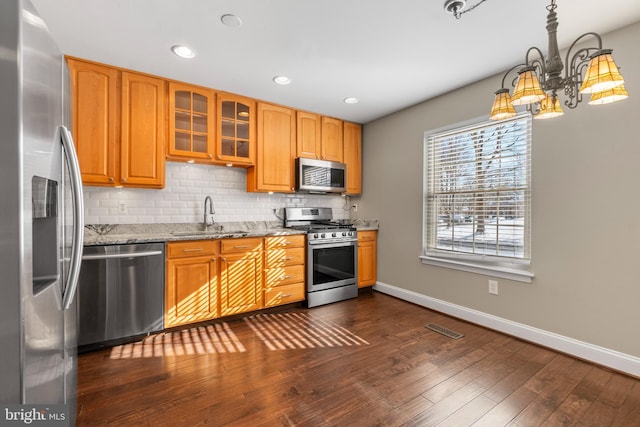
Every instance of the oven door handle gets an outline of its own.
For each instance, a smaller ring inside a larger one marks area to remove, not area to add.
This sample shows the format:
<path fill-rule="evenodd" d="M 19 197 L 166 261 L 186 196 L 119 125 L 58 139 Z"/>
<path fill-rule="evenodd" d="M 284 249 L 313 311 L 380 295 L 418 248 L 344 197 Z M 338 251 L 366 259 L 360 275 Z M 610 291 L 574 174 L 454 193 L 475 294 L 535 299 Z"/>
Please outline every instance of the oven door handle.
<path fill-rule="evenodd" d="M 347 240 L 343 240 L 328 242 L 319 242 L 309 241 L 308 244 L 311 247 L 315 249 L 323 248 L 327 248 L 347 246 L 357 246 L 357 240 L 349 239 Z"/>

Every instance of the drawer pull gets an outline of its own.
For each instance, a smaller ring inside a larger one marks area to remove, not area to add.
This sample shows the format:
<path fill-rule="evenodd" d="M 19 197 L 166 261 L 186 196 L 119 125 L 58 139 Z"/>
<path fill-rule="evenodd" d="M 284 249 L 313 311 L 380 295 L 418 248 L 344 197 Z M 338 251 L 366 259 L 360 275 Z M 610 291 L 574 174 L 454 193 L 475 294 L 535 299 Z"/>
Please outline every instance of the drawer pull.
<path fill-rule="evenodd" d="M 291 297 L 294 295 L 290 293 L 287 294 L 281 294 L 277 297 L 281 298 L 279 299 Z"/>
<path fill-rule="evenodd" d="M 290 275 L 284 275 L 282 276 L 281 276 L 280 280 L 284 280 L 294 277 Z"/>
<path fill-rule="evenodd" d="M 203 248 L 194 248 L 190 249 L 183 249 L 183 252 L 198 252 L 203 251 Z"/>
<path fill-rule="evenodd" d="M 284 257 L 280 260 L 285 261 L 286 261 L 294 259 L 294 257 Z"/>
<path fill-rule="evenodd" d="M 232 247 L 235 249 L 243 249 L 250 248 L 253 246 L 249 245 L 237 245 Z"/>

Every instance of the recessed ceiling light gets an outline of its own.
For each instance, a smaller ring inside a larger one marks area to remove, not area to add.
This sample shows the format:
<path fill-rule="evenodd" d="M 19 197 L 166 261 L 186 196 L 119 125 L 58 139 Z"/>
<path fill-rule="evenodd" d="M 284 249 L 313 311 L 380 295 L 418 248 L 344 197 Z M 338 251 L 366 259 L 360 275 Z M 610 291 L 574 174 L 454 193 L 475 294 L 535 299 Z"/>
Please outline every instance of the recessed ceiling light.
<path fill-rule="evenodd" d="M 222 15 L 220 19 L 223 24 L 229 27 L 238 28 L 242 26 L 242 20 L 238 17 L 236 15 L 230 14 L 224 14 L 226 15 Z"/>
<path fill-rule="evenodd" d="M 347 104 L 355 104 L 359 102 L 359 99 L 355 97 L 348 97 L 344 98 L 343 102 Z"/>
<path fill-rule="evenodd" d="M 175 45 L 170 49 L 174 52 L 173 53 L 180 57 L 189 59 L 195 57 L 195 51 L 188 47 L 183 45 Z"/>
<path fill-rule="evenodd" d="M 275 77 L 274 76 L 273 81 L 276 83 L 280 85 L 287 85 L 291 83 L 291 79 L 286 76 L 280 75 Z"/>

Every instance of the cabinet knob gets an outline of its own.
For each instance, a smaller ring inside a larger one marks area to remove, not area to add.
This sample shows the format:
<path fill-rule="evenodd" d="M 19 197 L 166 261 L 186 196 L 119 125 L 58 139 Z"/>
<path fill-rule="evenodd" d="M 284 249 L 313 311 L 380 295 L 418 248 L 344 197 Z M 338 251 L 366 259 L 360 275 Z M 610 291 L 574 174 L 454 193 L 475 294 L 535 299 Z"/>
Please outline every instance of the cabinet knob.
<path fill-rule="evenodd" d="M 109 177 L 109 182 L 111 183 L 115 182 L 114 178 L 113 177 Z"/>
<path fill-rule="evenodd" d="M 210 152 L 208 155 L 209 158 L 213 158 L 213 156 Z"/>
<path fill-rule="evenodd" d="M 126 181 L 127 183 L 126 178 L 122 178 L 121 181 L 122 183 L 126 183 Z"/>

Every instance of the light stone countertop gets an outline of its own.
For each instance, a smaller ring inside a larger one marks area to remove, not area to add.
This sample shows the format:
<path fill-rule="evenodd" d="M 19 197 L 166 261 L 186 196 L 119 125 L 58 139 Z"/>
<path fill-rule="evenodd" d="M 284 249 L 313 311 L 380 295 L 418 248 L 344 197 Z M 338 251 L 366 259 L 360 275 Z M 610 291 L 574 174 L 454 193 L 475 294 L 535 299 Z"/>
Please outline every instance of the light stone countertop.
<path fill-rule="evenodd" d="M 351 224 L 357 228 L 357 230 L 378 230 L 379 228 L 379 224 L 378 220 L 364 219 L 355 219 L 351 221 Z"/>
<path fill-rule="evenodd" d="M 145 243 L 154 242 L 162 242 L 192 240 L 271 236 L 305 234 L 304 231 L 288 228 L 284 228 L 281 222 L 256 221 L 258 222 L 240 222 L 216 223 L 205 230 L 203 224 L 199 223 L 118 224 L 90 225 L 85 226 L 84 241 L 85 246 Z M 377 220 L 355 220 L 351 222 L 359 230 L 379 229 Z"/>

